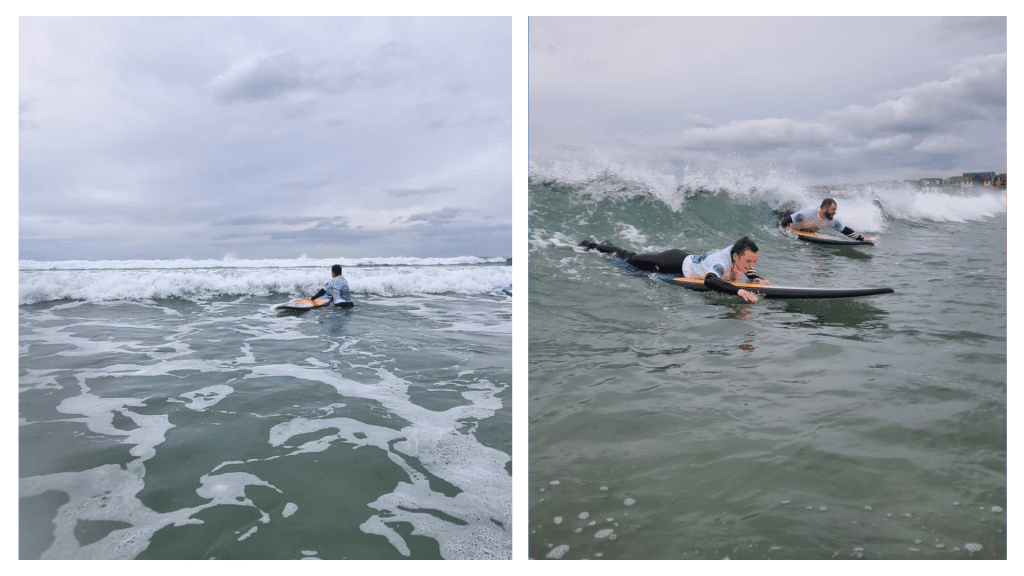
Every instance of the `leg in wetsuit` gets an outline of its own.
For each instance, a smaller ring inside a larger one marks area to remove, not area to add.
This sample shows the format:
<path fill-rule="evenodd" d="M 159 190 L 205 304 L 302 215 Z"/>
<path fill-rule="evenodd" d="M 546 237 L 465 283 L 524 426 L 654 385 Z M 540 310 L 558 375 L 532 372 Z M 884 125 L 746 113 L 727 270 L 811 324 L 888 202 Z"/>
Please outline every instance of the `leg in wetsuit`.
<path fill-rule="evenodd" d="M 692 254 L 682 250 L 673 249 L 658 253 L 640 254 L 632 252 L 610 245 L 602 245 L 584 240 L 579 244 L 589 249 L 592 248 L 604 253 L 612 253 L 622 258 L 629 264 L 642 271 L 682 275 L 682 264 L 684 259 Z"/>

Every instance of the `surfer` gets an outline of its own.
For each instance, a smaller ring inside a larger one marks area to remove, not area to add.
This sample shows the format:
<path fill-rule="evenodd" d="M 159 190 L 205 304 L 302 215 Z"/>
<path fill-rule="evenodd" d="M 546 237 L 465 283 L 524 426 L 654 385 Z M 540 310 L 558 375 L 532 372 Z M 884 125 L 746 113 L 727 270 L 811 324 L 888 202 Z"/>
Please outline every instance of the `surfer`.
<path fill-rule="evenodd" d="M 842 225 L 839 221 L 834 219 L 837 209 L 837 202 L 831 198 L 825 198 L 819 207 L 810 206 L 793 213 L 784 215 L 779 223 L 782 228 L 811 232 L 815 232 L 821 228 L 833 228 L 851 238 L 861 241 L 874 242 L 873 239 L 864 237 L 848 227 Z"/>
<path fill-rule="evenodd" d="M 737 295 L 747 302 L 756 302 L 758 298 L 754 293 L 729 283 L 737 280 L 740 274 L 744 274 L 752 283 L 770 285 L 769 281 L 760 277 L 753 269 L 758 257 L 758 248 L 752 240 L 745 236 L 733 245 L 720 250 L 714 250 L 701 254 L 693 254 L 676 248 L 659 253 L 639 254 L 610 245 L 601 245 L 585 240 L 579 244 L 588 249 L 592 248 L 605 253 L 614 253 L 639 270 L 667 274 L 674 274 L 691 278 L 703 278 L 706 287 L 717 292 Z"/>
<path fill-rule="evenodd" d="M 355 306 L 351 300 L 350 289 L 346 279 L 342 275 L 342 267 L 338 264 L 334 264 L 331 269 L 332 278 L 310 299 L 314 301 L 325 295 L 333 302 L 335 306 L 343 308 L 351 308 Z"/>

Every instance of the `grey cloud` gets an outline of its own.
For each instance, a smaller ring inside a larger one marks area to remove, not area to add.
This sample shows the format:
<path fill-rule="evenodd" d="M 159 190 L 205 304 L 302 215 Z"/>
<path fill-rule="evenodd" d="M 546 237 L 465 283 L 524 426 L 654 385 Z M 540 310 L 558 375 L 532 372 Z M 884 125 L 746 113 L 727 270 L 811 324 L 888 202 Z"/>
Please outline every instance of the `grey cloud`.
<path fill-rule="evenodd" d="M 235 62 L 229 69 L 212 80 L 208 86 L 222 101 L 231 101 L 235 100 L 252 101 L 271 99 L 278 96 L 301 88 L 305 83 L 302 67 L 298 65 L 294 53 L 290 51 L 282 51 L 270 54 L 258 54 Z"/>
<path fill-rule="evenodd" d="M 828 126 L 818 123 L 796 121 L 791 119 L 773 118 L 761 120 L 752 120 L 731 122 L 723 126 L 711 128 L 696 128 L 685 131 L 678 143 L 686 148 L 741 148 L 774 149 L 786 147 L 812 145 L 821 145 L 834 139 L 835 135 Z"/>
<path fill-rule="evenodd" d="M 32 130 L 36 129 L 40 126 L 32 117 L 33 110 L 35 103 L 35 98 L 21 98 L 19 101 L 19 130 Z"/>
<path fill-rule="evenodd" d="M 383 191 L 387 194 L 396 197 L 402 197 L 419 196 L 432 195 L 440 193 L 450 192 L 454 191 L 454 188 L 448 187 L 438 187 L 434 188 L 401 189 L 390 189 Z"/>
<path fill-rule="evenodd" d="M 877 131 L 921 133 L 973 120 L 1005 118 L 1006 53 L 968 59 L 953 68 L 959 75 L 940 82 L 928 82 L 915 87 L 902 90 L 897 97 L 889 99 L 872 106 L 853 105 L 839 112 L 828 114 L 827 121 L 843 123 L 853 132 L 864 134 Z"/>
<path fill-rule="evenodd" d="M 411 222 L 420 221 L 432 224 L 445 223 L 450 223 L 456 219 L 464 211 L 458 208 L 447 207 L 431 212 L 414 214 L 408 217 L 406 221 Z"/>
<path fill-rule="evenodd" d="M 178 257 L 237 253 L 240 257 L 291 256 L 333 249 L 340 237 L 351 254 L 401 255 L 407 249 L 431 255 L 454 255 L 455 245 L 431 243 L 425 234 L 435 224 L 455 229 L 473 225 L 452 212 L 429 210 L 447 204 L 492 219 L 511 212 L 510 153 L 489 153 L 511 146 L 511 18 L 48 18 L 19 19 L 19 177 L 19 251 L 49 258 L 122 257 L 127 254 Z M 393 222 L 397 204 L 419 215 Z M 496 229 L 487 245 L 506 245 Z M 398 232 L 410 238 L 404 245 L 389 241 Z M 69 94 L 69 78 L 82 79 Z M 45 224 L 40 218 L 56 218 L 61 224 Z M 427 129 L 432 120 L 441 130 Z"/>
<path fill-rule="evenodd" d="M 943 17 L 940 22 L 940 29 L 946 37 L 966 36 L 987 37 L 1005 37 L 1007 33 L 1007 19 L 1004 15 L 994 17 Z"/>

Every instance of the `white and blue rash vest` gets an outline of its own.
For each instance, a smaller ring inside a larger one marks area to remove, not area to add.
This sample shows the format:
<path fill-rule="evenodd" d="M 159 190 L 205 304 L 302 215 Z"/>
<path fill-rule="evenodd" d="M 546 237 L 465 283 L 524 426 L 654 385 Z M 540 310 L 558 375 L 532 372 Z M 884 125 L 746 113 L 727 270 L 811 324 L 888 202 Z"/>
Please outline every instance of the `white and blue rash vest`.
<path fill-rule="evenodd" d="M 836 219 L 829 220 L 818 217 L 820 206 L 809 206 L 791 215 L 792 222 L 791 227 L 796 230 L 807 231 L 815 231 L 822 228 L 833 228 L 839 231 L 843 231 L 845 227 Z"/>
<path fill-rule="evenodd" d="M 351 303 L 351 298 L 349 285 L 344 277 L 339 275 L 326 282 L 323 289 L 327 296 L 331 299 L 332 303 L 336 305 L 344 302 Z"/>

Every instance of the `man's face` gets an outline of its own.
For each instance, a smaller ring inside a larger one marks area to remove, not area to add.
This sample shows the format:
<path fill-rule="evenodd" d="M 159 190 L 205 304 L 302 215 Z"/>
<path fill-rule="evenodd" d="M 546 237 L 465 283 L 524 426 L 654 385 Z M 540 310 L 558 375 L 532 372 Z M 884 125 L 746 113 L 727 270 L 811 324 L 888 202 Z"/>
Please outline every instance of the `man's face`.
<path fill-rule="evenodd" d="M 835 215 L 837 211 L 837 205 L 833 204 L 833 205 L 827 207 L 822 210 L 824 210 L 823 215 L 827 220 L 833 220 Z"/>
<path fill-rule="evenodd" d="M 737 274 L 745 274 L 755 267 L 758 257 L 758 253 L 748 249 L 741 253 L 732 255 L 733 264 Z"/>

